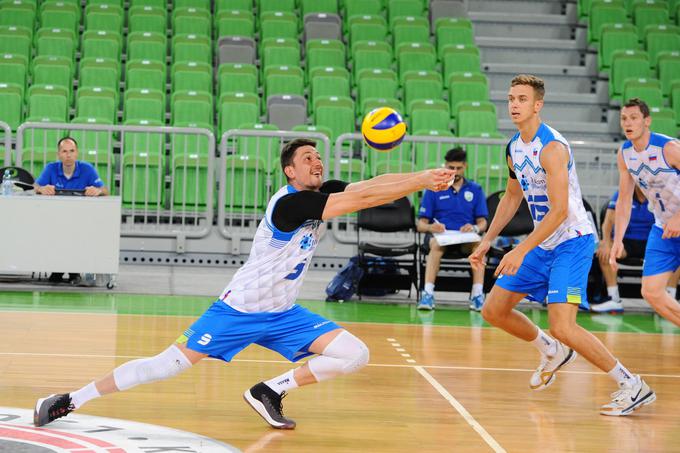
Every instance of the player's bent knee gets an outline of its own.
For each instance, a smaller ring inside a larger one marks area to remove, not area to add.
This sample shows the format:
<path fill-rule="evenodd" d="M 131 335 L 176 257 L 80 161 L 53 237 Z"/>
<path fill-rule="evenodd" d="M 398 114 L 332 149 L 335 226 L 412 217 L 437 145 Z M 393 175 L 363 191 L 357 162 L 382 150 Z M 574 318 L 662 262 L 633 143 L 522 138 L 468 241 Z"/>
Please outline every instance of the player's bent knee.
<path fill-rule="evenodd" d="M 113 373 L 114 379 L 116 386 L 119 390 L 126 390 L 140 384 L 148 383 L 169 378 L 174 376 L 191 367 L 192 365 L 188 359 L 180 350 L 177 346 L 173 345 L 156 356 L 143 359 L 139 359 L 128 362 L 115 369 Z"/>
<path fill-rule="evenodd" d="M 370 356 L 369 350 L 365 343 L 347 331 L 343 331 L 328 344 L 321 355 L 315 357 L 308 362 L 309 369 L 315 377 L 318 382 L 330 379 L 339 376 L 353 373 L 361 369 L 368 363 Z"/>

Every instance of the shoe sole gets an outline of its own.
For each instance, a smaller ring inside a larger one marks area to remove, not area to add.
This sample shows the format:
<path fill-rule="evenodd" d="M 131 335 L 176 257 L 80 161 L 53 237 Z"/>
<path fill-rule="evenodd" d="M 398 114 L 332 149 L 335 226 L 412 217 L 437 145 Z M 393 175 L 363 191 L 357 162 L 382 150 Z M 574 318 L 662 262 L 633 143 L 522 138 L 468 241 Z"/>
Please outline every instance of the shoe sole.
<path fill-rule="evenodd" d="M 432 306 L 418 306 L 417 309 L 423 311 L 430 311 L 434 310 L 434 307 Z"/>
<path fill-rule="evenodd" d="M 625 416 L 629 415 L 635 411 L 643 406 L 650 404 L 656 401 L 656 396 L 655 392 L 651 391 L 641 399 L 633 405 L 627 408 L 617 412 L 608 412 L 600 411 L 600 415 L 611 416 Z"/>
<path fill-rule="evenodd" d="M 55 393 L 44 398 L 42 398 L 38 400 L 34 409 L 34 413 L 33 420 L 34 426 L 39 427 L 44 425 L 48 423 L 40 423 L 40 408 L 43 402 L 48 399 L 56 395 Z"/>
<path fill-rule="evenodd" d="M 244 400 L 269 424 L 274 428 L 279 429 L 294 429 L 296 425 L 294 424 L 291 425 L 278 422 L 272 419 L 261 402 L 251 396 L 250 390 L 246 390 L 243 396 Z"/>
<path fill-rule="evenodd" d="M 575 360 L 578 355 L 575 350 L 569 348 L 570 351 L 565 358 L 552 372 L 550 377 L 546 383 L 535 387 L 530 384 L 530 388 L 535 391 L 541 391 L 547 388 L 553 383 L 556 378 L 556 373 L 563 367 Z"/>

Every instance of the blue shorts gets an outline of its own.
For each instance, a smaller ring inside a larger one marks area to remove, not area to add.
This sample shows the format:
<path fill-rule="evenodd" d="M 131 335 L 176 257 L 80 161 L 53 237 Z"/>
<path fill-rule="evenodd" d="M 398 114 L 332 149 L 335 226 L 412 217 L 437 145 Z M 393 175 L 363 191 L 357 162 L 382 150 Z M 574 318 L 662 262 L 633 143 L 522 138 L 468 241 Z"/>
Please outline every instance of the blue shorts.
<path fill-rule="evenodd" d="M 186 342 L 186 346 L 190 349 L 228 362 L 239 352 L 249 345 L 254 343 L 277 352 L 289 360 L 294 362 L 313 354 L 307 349 L 315 339 L 328 332 L 341 327 L 297 304 L 285 312 L 244 313 L 236 310 L 219 299 L 177 339 L 178 343 Z"/>
<path fill-rule="evenodd" d="M 663 229 L 654 225 L 650 231 L 647 242 L 643 266 L 643 277 L 656 275 L 667 272 L 675 272 L 680 266 L 680 238 L 674 238 L 662 239 Z"/>
<path fill-rule="evenodd" d="M 517 293 L 527 293 L 531 299 L 541 302 L 547 298 L 547 303 L 571 303 L 579 305 L 585 309 L 589 308 L 586 291 L 589 271 L 592 264 L 595 244 L 591 233 L 568 240 L 560 244 L 554 250 L 545 250 L 537 247 L 527 254 L 516 274 L 511 276 L 501 274 L 495 283 L 502 288 Z"/>

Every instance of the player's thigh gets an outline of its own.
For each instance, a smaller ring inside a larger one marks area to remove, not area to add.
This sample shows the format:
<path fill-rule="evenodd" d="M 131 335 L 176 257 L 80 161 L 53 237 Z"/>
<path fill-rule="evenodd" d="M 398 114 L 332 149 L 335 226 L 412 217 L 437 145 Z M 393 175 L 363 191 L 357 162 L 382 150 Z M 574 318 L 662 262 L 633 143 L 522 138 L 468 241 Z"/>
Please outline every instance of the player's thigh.
<path fill-rule="evenodd" d="M 501 275 L 497 278 L 494 288 L 497 286 L 510 292 L 518 294 L 531 295 L 533 299 L 539 302 L 543 300 L 547 294 L 550 268 L 552 257 L 552 253 L 536 247 L 527 254 L 517 272 L 513 275 Z M 498 292 L 500 299 L 507 299 L 502 292 Z M 490 302 L 488 297 L 485 305 Z M 489 296 L 493 293 L 493 288 Z"/>
<path fill-rule="evenodd" d="M 567 303 L 576 305 L 587 304 L 587 287 L 588 275 L 593 262 L 592 258 L 594 250 L 594 242 L 591 235 L 571 239 L 561 244 L 553 250 L 554 258 L 550 272 L 547 299 L 548 304 L 555 303 Z"/>
<path fill-rule="evenodd" d="M 657 226 L 653 226 L 648 238 L 643 266 L 643 277 L 652 276 L 669 272 L 675 272 L 680 265 L 680 238 L 676 238 L 662 239 L 663 230 Z"/>

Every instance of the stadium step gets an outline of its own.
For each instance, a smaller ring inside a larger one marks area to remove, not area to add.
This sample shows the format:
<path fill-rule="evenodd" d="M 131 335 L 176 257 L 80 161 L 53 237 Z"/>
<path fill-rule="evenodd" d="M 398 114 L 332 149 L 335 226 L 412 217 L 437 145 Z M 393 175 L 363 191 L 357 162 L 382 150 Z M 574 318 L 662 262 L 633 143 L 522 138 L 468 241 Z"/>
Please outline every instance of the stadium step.
<path fill-rule="evenodd" d="M 479 37 L 506 37 L 552 39 L 568 40 L 575 38 L 578 25 L 575 15 L 571 17 L 565 15 L 543 14 L 528 14 L 485 12 L 470 12 L 469 16 L 475 25 L 475 34 Z"/>

